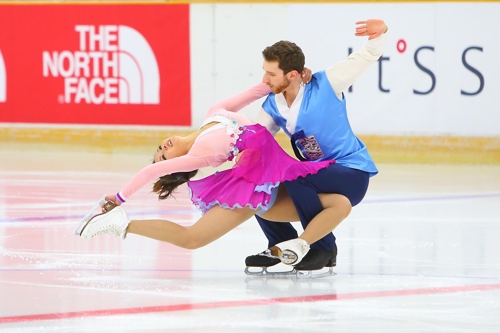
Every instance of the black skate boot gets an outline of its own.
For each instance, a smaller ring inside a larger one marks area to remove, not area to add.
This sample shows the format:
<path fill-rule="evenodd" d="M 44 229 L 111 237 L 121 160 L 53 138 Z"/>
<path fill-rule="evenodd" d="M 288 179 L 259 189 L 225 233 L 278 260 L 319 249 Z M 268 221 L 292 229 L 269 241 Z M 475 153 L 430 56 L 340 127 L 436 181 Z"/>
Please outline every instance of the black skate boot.
<path fill-rule="evenodd" d="M 267 274 L 272 274 L 273 276 L 280 275 L 287 275 L 295 272 L 295 270 L 280 272 L 268 272 L 267 268 L 281 262 L 287 265 L 293 265 L 296 263 L 300 263 L 310 249 L 309 245 L 304 239 L 296 238 L 282 242 L 281 242 L 271 247 L 263 252 L 256 255 L 247 257 L 245 262 L 247 266 L 244 272 L 248 275 L 257 275 L 261 276 Z M 250 271 L 248 267 L 260 267 L 261 271 Z"/>
<path fill-rule="evenodd" d="M 338 245 L 334 244 L 334 247 L 331 254 L 331 258 L 325 266 L 326 267 L 336 267 L 337 250 L 337 246 Z"/>
<path fill-rule="evenodd" d="M 336 267 L 337 247 L 335 243 L 333 250 L 331 252 L 323 251 L 315 249 L 310 249 L 309 251 L 299 264 L 295 265 L 295 269 L 300 277 L 305 277 L 314 278 L 333 275 L 337 274 L 333 272 L 333 267 Z M 328 272 L 323 273 L 315 274 L 311 271 L 316 271 L 325 268 L 325 266 L 329 268 Z"/>
<path fill-rule="evenodd" d="M 335 243 L 331 252 L 312 249 L 306 254 L 300 263 L 294 266 L 294 271 L 274 272 L 267 271 L 269 267 L 274 266 L 281 262 L 279 258 L 274 257 L 269 249 L 258 254 L 247 257 L 245 261 L 246 266 L 245 271 L 246 275 L 257 276 L 280 277 L 286 277 L 290 276 L 298 278 L 317 278 L 336 275 L 333 271 L 333 267 L 336 267 L 337 247 Z M 330 269 L 327 272 L 313 273 L 313 271 L 321 270 L 326 267 Z M 251 271 L 250 268 L 259 268 L 259 271 Z"/>
<path fill-rule="evenodd" d="M 245 260 L 246 267 L 244 272 L 248 275 L 258 276 L 262 276 L 270 274 L 266 269 L 270 267 L 276 265 L 282 261 L 278 258 L 271 256 L 271 251 L 268 249 L 264 251 L 255 255 L 248 256 Z M 252 268 L 259 269 L 261 270 L 249 270 Z"/>
<path fill-rule="evenodd" d="M 275 265 L 281 262 L 280 259 L 271 257 L 268 256 L 268 250 L 267 250 L 260 253 L 246 257 L 245 262 L 246 266 L 253 267 L 270 267 Z"/>

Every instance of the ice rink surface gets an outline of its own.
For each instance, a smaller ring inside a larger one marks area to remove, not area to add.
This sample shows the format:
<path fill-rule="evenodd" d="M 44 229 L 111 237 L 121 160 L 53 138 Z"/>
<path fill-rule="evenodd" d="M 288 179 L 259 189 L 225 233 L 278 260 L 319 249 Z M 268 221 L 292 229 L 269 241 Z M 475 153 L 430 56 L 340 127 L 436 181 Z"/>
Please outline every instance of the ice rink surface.
<path fill-rule="evenodd" d="M 335 276 L 312 280 L 285 278 L 255 278 L 244 275 L 244 257 L 265 250 L 267 243 L 254 218 L 212 244 L 194 251 L 184 250 L 168 244 L 131 235 L 124 241 L 109 235 L 83 240 L 73 234 L 73 229 L 90 208 L 104 193 L 116 193 L 136 171 L 150 162 L 153 154 L 114 154 L 81 152 L 77 150 L 25 149 L 0 150 L 0 332 L 247 332 L 252 333 L 339 332 L 500 332 L 500 166 L 432 165 L 379 164 L 380 174 L 373 178 L 366 198 L 335 231 L 339 251 Z M 185 189 L 178 192 L 176 200 L 158 201 L 147 186 L 124 205 L 131 218 L 164 218 L 186 225 L 192 224 L 200 215 L 189 202 Z"/>

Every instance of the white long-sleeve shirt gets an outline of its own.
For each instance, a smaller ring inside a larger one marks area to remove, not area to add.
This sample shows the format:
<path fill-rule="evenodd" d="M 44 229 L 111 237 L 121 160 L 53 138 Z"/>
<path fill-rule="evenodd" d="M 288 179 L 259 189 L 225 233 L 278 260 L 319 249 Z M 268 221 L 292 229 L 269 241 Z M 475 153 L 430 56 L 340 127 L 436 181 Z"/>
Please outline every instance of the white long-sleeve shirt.
<path fill-rule="evenodd" d="M 325 70 L 326 75 L 334 91 L 339 99 L 342 100 L 342 93 L 350 87 L 358 78 L 363 73 L 382 56 L 386 45 L 386 37 L 383 33 L 380 37 L 366 41 L 362 47 L 357 51 L 350 54 L 347 59 L 332 66 Z M 298 94 L 290 107 L 288 107 L 285 99 L 282 93 L 276 96 L 276 103 L 280 112 L 287 120 L 287 129 L 292 135 L 295 131 L 295 127 L 303 96 L 304 88 L 301 86 Z M 261 109 L 257 118 L 257 122 L 264 126 L 274 135 L 281 129 L 275 123 L 271 116 Z"/>

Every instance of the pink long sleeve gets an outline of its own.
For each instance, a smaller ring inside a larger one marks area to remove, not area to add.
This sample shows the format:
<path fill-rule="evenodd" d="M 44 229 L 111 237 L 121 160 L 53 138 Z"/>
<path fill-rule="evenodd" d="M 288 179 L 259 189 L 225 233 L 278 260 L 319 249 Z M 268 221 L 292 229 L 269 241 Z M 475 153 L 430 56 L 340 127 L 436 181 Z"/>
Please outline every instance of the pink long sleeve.
<path fill-rule="evenodd" d="M 188 154 L 168 160 L 151 164 L 143 168 L 128 182 L 119 194 L 123 200 L 127 200 L 133 194 L 150 182 L 163 176 L 178 172 L 191 171 L 210 166 L 217 166 L 226 161 L 227 157 L 224 153 L 221 154 L 217 149 L 217 140 L 210 142 L 203 140 L 198 140 L 193 146 Z M 227 135 L 221 137 L 227 137 Z"/>
<path fill-rule="evenodd" d="M 131 195 L 150 182 L 164 175 L 180 172 L 190 171 L 209 166 L 217 167 L 226 161 L 232 139 L 227 133 L 226 129 L 220 129 L 200 137 L 191 148 L 188 154 L 174 159 L 158 162 L 147 166 L 138 172 L 119 193 L 122 199 L 127 200 Z M 260 83 L 246 91 L 237 95 L 224 100 L 211 107 L 207 114 L 207 118 L 211 117 L 214 113 L 231 114 L 228 111 L 236 112 L 245 106 L 270 93 L 269 87 L 265 83 Z M 244 125 L 253 124 L 253 122 L 242 114 L 234 114 L 234 118 L 239 124 Z"/>
<path fill-rule="evenodd" d="M 244 107 L 257 100 L 267 95 L 271 92 L 270 88 L 262 82 L 241 93 L 223 100 L 211 107 L 208 112 L 206 118 L 208 118 L 214 114 L 221 109 L 233 112 L 237 112 Z"/>

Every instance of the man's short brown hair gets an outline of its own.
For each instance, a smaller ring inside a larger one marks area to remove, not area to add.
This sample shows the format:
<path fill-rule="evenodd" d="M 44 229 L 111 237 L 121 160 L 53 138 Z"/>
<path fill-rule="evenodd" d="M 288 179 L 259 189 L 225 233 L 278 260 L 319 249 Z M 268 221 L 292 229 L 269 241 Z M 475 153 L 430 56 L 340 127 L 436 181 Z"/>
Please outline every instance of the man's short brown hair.
<path fill-rule="evenodd" d="M 262 53 L 265 60 L 269 62 L 278 61 L 279 64 L 279 68 L 283 70 L 284 74 L 286 74 L 291 71 L 296 70 L 299 74 L 303 71 L 305 63 L 305 57 L 300 47 L 298 47 L 295 43 L 288 41 L 279 41 L 272 45 L 265 48 Z"/>

